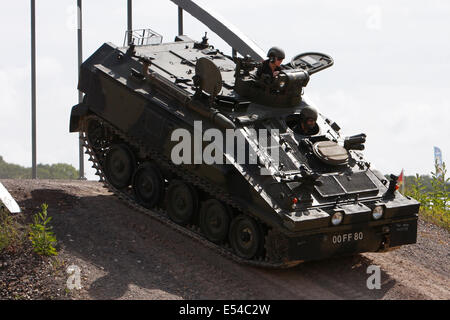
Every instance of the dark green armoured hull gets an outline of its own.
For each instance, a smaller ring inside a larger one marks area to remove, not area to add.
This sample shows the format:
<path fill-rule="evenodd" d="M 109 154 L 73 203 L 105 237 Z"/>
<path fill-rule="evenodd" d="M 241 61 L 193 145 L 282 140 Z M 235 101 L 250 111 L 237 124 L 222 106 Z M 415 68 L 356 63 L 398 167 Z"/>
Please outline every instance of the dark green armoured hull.
<path fill-rule="evenodd" d="M 358 150 L 346 147 L 346 162 L 337 164 L 318 155 L 320 142 L 346 144 L 336 124 L 321 113 L 317 122 L 320 131 L 311 137 L 295 134 L 292 125 L 308 103 L 300 95 L 265 88 L 253 80 L 252 69 L 244 59 L 234 60 L 209 46 L 180 36 L 174 43 L 126 48 L 105 44 L 82 65 L 78 88 L 85 94 L 84 102 L 73 107 L 70 122 L 70 131 L 83 133 L 86 148 L 100 177 L 113 191 L 130 204 L 228 256 L 238 261 L 264 266 L 291 266 L 304 261 L 363 252 L 383 250 L 416 242 L 418 202 L 402 195 L 395 188 L 395 177 L 390 181 L 373 169 Z M 246 161 L 237 162 L 236 149 L 229 153 L 223 144 L 223 163 L 196 162 L 196 158 L 208 145 L 207 141 L 192 147 L 191 164 L 175 164 L 171 153 L 180 141 L 172 141 L 174 130 L 183 128 L 194 139 L 211 128 L 225 134 L 231 130 L 244 141 Z M 208 79 L 198 65 L 203 58 L 215 64 L 221 75 L 220 92 L 213 92 L 206 87 L 217 78 Z M 274 162 L 267 148 L 261 148 L 259 132 L 262 128 L 272 133 L 280 160 Z M 303 88 L 313 72 L 287 67 L 285 78 Z M 335 213 L 343 219 L 336 225 L 332 222 Z M 374 219 L 374 210 L 380 210 L 382 218 Z M 251 153 L 251 149 L 256 158 L 254 162 L 248 161 Z M 196 121 L 202 125 L 196 128 Z"/>

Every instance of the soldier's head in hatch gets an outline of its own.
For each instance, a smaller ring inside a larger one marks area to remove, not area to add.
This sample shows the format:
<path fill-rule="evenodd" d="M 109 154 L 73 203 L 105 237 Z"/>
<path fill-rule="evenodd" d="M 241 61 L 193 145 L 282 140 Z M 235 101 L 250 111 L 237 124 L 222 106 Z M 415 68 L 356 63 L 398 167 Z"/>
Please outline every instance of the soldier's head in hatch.
<path fill-rule="evenodd" d="M 317 123 L 318 114 L 317 110 L 310 106 L 305 106 L 307 107 L 303 108 L 300 114 L 300 125 L 304 133 L 309 135 L 311 134 L 315 134 L 317 130 L 317 126 L 316 121 Z"/>

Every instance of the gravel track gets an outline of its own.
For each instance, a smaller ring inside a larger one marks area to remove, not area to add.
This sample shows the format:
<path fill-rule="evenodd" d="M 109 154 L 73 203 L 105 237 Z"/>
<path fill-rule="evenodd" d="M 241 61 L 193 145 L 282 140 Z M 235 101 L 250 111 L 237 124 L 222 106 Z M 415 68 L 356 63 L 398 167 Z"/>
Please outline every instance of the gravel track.
<path fill-rule="evenodd" d="M 60 258 L 65 266 L 76 265 L 81 269 L 81 290 L 73 290 L 60 298 L 81 299 L 446 299 L 450 299 L 450 234 L 441 228 L 419 220 L 418 243 L 385 253 L 371 253 L 307 263 L 285 270 L 271 270 L 239 265 L 219 255 L 143 214 L 133 211 L 97 182 L 86 181 L 18 180 L 1 180 L 19 204 L 25 217 L 31 217 L 43 202 L 47 202 L 56 235 L 59 242 Z M 369 276 L 366 272 L 368 265 L 377 265 L 381 267 L 381 289 L 369 290 L 365 284 Z M 64 292 L 66 276 L 53 276 L 53 291 Z M 8 267 L 0 269 L 0 286 L 2 277 L 8 277 Z"/>

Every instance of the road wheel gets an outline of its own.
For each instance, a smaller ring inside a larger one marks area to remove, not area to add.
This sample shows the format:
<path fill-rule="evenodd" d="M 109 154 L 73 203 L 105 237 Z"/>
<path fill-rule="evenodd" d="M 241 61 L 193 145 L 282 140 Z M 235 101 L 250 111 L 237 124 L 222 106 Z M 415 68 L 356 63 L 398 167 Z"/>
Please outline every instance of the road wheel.
<path fill-rule="evenodd" d="M 211 241 L 215 243 L 222 243 L 227 238 L 230 222 L 230 212 L 228 207 L 223 204 L 219 201 L 214 199 L 211 199 L 204 202 L 201 207 L 199 221 L 201 229 L 205 236 Z"/>
<path fill-rule="evenodd" d="M 171 220 L 178 224 L 183 225 L 190 223 L 193 219 L 197 210 L 198 206 L 198 196 L 196 192 L 195 188 L 179 180 L 171 181 L 167 190 L 167 212 Z"/>
<path fill-rule="evenodd" d="M 145 207 L 150 209 L 154 207 L 158 204 L 162 197 L 164 192 L 164 180 L 162 176 L 157 167 L 148 162 L 146 162 L 139 167 L 134 174 L 133 179 L 132 185 L 135 196 L 138 202 Z"/>
<path fill-rule="evenodd" d="M 250 259 L 260 254 L 262 250 L 263 246 L 263 236 L 260 228 L 257 222 L 253 219 L 248 216 L 244 215 L 239 215 L 233 219 L 230 227 L 229 234 L 229 239 L 231 247 L 232 247 L 237 255 L 241 257 L 246 259 Z"/>
<path fill-rule="evenodd" d="M 107 152 L 105 159 L 105 173 L 108 180 L 112 185 L 118 189 L 122 189 L 130 185 L 135 168 L 135 164 L 134 155 L 126 145 L 113 145 Z"/>

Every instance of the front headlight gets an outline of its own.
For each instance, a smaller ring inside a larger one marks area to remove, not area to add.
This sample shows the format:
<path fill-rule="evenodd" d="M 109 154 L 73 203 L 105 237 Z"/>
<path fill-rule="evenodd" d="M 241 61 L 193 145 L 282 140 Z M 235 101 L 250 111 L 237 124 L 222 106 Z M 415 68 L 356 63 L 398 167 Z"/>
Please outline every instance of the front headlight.
<path fill-rule="evenodd" d="M 373 211 L 372 214 L 372 215 L 375 220 L 379 220 L 383 215 L 383 207 L 381 206 L 376 206 Z"/>
<path fill-rule="evenodd" d="M 341 212 L 337 212 L 333 214 L 331 220 L 332 224 L 336 226 L 337 225 L 338 225 L 342 222 L 343 218 L 343 213 Z"/>

